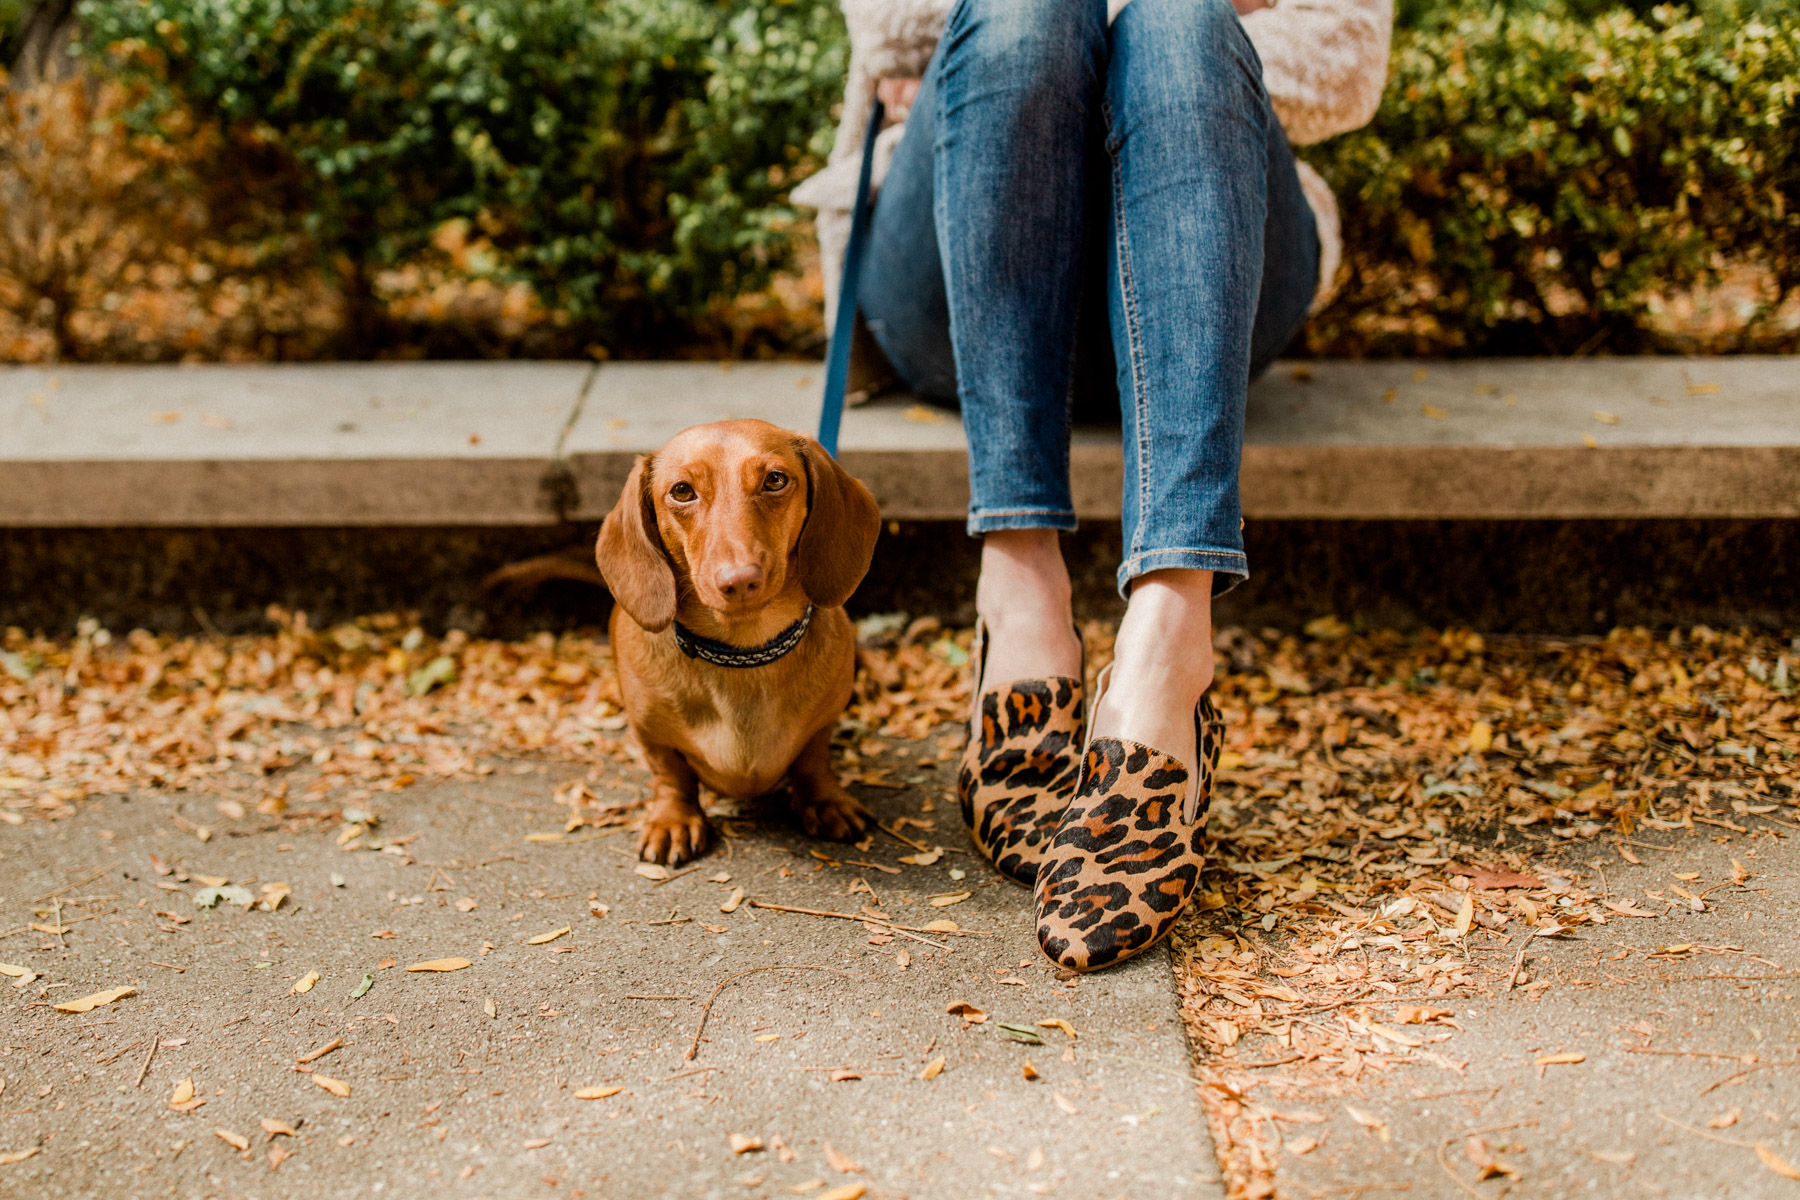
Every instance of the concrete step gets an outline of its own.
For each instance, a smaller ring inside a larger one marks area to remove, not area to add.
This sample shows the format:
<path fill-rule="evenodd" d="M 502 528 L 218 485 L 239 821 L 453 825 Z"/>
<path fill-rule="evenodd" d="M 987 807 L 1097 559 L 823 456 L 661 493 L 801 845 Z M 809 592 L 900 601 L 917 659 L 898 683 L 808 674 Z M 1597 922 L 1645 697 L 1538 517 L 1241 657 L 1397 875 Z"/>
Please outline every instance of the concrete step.
<path fill-rule="evenodd" d="M 815 364 L 439 362 L 252 366 L 0 367 L 0 525 L 18 527 L 524 526 L 597 519 L 611 506 L 634 458 L 692 423 L 754 415 L 794 429 L 814 428 L 823 370 Z M 1281 363 L 1252 388 L 1241 486 L 1249 519 L 1366 519 L 1800 518 L 1800 363 L 1789 357 L 1711 358 Z M 956 414 L 893 395 L 846 414 L 841 454 L 895 520 L 961 520 L 968 496 L 965 445 Z M 1123 470 L 1117 428 L 1078 428 L 1072 458 L 1077 511 L 1089 519 L 1117 519 Z"/>

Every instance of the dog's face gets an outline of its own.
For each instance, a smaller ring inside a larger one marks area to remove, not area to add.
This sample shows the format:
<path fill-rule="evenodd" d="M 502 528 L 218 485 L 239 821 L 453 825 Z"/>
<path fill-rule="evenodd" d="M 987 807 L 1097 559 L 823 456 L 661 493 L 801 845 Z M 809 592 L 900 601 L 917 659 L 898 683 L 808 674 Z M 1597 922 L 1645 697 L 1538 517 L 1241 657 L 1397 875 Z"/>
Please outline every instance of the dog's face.
<path fill-rule="evenodd" d="M 692 594 L 703 606 L 730 617 L 754 612 L 798 583 L 812 603 L 828 607 L 843 604 L 866 572 L 880 523 L 873 497 L 812 440 L 759 420 L 739 420 L 694 427 L 676 436 L 656 454 L 639 460 L 616 506 L 603 523 L 595 558 L 617 602 L 645 629 L 660 630 L 672 621 L 680 596 Z"/>

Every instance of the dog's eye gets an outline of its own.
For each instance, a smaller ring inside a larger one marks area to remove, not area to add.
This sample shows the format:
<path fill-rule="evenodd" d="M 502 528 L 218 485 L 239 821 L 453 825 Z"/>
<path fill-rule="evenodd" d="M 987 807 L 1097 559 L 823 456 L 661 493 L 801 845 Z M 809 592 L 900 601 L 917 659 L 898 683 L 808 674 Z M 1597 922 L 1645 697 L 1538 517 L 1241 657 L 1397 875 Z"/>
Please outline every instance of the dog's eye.
<path fill-rule="evenodd" d="M 778 471 L 773 471 L 766 476 L 763 485 L 765 491 L 774 492 L 779 491 L 786 487 L 789 482 L 789 478 L 785 473 Z"/>
<path fill-rule="evenodd" d="M 675 483 L 670 489 L 669 496 L 677 502 L 687 502 L 696 499 L 697 494 L 694 488 L 688 483 L 684 481 Z"/>

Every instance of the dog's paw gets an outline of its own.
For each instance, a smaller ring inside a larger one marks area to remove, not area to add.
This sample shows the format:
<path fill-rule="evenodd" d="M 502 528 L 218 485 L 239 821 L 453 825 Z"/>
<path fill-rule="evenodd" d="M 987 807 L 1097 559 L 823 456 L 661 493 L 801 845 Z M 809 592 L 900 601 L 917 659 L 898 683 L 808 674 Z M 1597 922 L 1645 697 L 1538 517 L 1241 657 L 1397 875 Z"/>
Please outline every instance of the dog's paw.
<path fill-rule="evenodd" d="M 638 854 L 642 861 L 677 866 L 699 857 L 706 849 L 710 839 L 710 827 L 705 815 L 697 810 L 652 813 L 641 826 Z"/>
<path fill-rule="evenodd" d="M 839 791 L 836 795 L 795 803 L 796 811 L 802 827 L 809 836 L 823 840 L 854 841 L 861 837 L 875 821 L 873 812 L 848 793 Z"/>

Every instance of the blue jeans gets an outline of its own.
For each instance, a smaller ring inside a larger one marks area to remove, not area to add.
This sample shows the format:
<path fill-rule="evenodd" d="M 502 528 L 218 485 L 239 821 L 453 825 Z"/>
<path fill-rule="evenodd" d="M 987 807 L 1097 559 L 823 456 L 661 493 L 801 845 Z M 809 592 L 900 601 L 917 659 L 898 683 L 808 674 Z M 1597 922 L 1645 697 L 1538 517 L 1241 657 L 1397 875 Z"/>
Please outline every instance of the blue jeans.
<path fill-rule="evenodd" d="M 1319 249 L 1315 220 L 1300 187 L 1292 152 L 1263 87 L 1260 62 L 1228 0 L 1133 0 L 1109 28 L 1103 0 L 961 0 L 950 15 L 877 202 L 860 304 L 872 333 L 906 384 L 925 397 L 960 403 L 971 457 L 969 531 L 1076 528 L 1068 476 L 1071 422 L 1102 417 L 1116 404 L 1124 442 L 1122 594 L 1137 576 L 1163 568 L 1212 569 L 1220 592 L 1246 577 L 1238 485 L 1247 387 L 1299 331 L 1315 292 Z"/>

